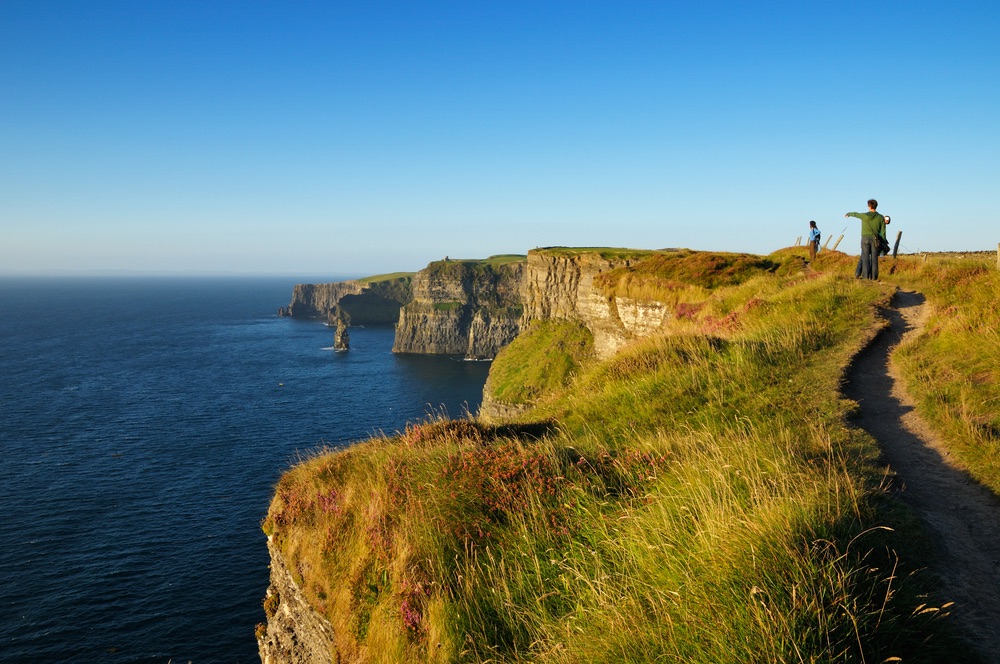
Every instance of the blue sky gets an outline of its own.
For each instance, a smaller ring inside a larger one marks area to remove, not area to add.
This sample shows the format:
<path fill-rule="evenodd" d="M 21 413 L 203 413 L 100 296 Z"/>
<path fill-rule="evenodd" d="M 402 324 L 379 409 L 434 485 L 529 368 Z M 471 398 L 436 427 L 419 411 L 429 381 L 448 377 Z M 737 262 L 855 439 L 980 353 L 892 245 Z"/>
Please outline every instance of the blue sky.
<path fill-rule="evenodd" d="M 361 275 L 419 268 L 442 257 L 477 258 L 551 245 L 694 249 L 764 253 L 792 244 L 814 218 L 826 236 L 847 232 L 841 248 L 857 254 L 858 222 L 842 217 L 875 196 L 902 235 L 902 250 L 996 249 L 1000 231 L 1000 2 L 634 2 L 454 1 L 414 2 L 90 1 L 3 0 L 0 4 L 0 273 L 139 272 Z"/>

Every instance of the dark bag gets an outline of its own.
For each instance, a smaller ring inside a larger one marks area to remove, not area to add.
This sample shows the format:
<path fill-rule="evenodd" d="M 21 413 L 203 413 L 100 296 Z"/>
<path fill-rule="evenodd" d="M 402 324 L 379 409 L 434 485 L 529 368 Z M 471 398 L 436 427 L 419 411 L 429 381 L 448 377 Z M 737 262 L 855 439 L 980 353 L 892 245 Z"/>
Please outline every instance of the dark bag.
<path fill-rule="evenodd" d="M 877 246 L 877 250 L 879 255 L 888 255 L 890 247 L 888 241 L 880 235 L 876 234 L 874 236 Z"/>
<path fill-rule="evenodd" d="M 868 225 L 869 230 L 872 230 L 872 236 L 875 243 L 875 249 L 878 255 L 887 255 L 890 247 L 888 241 Z"/>

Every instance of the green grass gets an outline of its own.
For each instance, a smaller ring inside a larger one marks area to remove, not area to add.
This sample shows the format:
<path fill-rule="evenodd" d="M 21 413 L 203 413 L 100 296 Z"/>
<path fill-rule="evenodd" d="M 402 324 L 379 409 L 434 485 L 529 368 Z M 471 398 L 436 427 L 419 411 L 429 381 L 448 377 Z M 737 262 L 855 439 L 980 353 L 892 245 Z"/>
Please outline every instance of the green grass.
<path fill-rule="evenodd" d="M 851 259 L 832 251 L 805 270 L 798 251 L 784 250 L 762 260 L 727 254 L 712 259 L 737 268 L 726 276 L 697 283 L 705 257 L 674 256 L 690 266 L 649 269 L 653 287 L 684 280 L 699 288 L 695 303 L 657 335 L 636 341 L 605 362 L 593 358 L 587 333 L 574 324 L 550 322 L 534 327 L 497 356 L 487 388 L 493 397 L 534 406 L 516 422 L 494 427 L 474 420 L 430 420 L 394 438 L 377 438 L 342 451 L 317 453 L 282 476 L 265 522 L 311 605 L 330 619 L 344 661 L 509 662 L 890 662 L 973 661 L 952 639 L 946 610 L 927 604 L 922 539 L 913 517 L 889 495 L 875 440 L 844 423 L 854 405 L 840 396 L 839 385 L 849 360 L 883 325 L 876 312 L 891 298 L 892 285 L 854 280 Z"/>
<path fill-rule="evenodd" d="M 607 247 L 546 247 L 533 250 L 538 254 L 565 257 L 592 255 L 608 260 L 646 259 L 659 253 L 651 250 Z"/>
<path fill-rule="evenodd" d="M 509 345 L 501 351 L 489 374 L 487 389 L 494 399 L 506 404 L 529 405 L 544 395 L 555 395 L 570 382 L 584 361 L 591 359 L 593 352 L 593 338 L 590 332 L 578 322 L 554 321 L 535 321 Z M 504 355 L 513 355 L 517 361 L 508 362 L 503 359 Z"/>
<path fill-rule="evenodd" d="M 526 262 L 528 256 L 520 254 L 501 254 L 499 255 L 494 255 L 484 259 L 464 259 L 448 258 L 443 260 L 431 262 L 431 266 L 448 263 L 449 264 L 461 264 L 478 265 L 494 267 L 518 263 Z"/>
<path fill-rule="evenodd" d="M 361 283 L 374 283 L 396 281 L 406 281 L 411 280 L 415 273 L 411 272 L 395 272 L 397 273 L 392 273 L 370 276 L 357 280 Z"/>
<path fill-rule="evenodd" d="M 495 255 L 485 259 L 485 262 L 494 266 L 515 263 L 524 262 L 527 260 L 527 256 L 523 254 L 503 254 L 499 255 Z"/>

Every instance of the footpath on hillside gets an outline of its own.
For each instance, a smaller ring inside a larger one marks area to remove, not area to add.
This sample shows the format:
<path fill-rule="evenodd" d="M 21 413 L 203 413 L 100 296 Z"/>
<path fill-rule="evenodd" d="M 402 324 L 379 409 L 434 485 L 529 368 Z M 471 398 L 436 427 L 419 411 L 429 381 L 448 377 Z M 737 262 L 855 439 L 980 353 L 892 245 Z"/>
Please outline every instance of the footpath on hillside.
<path fill-rule="evenodd" d="M 1000 500 L 963 470 L 940 444 L 939 439 L 915 412 L 914 403 L 905 392 L 901 378 L 892 368 L 891 351 L 907 336 L 921 333 L 926 315 L 925 299 L 920 293 L 899 290 L 893 299 L 893 307 L 886 312 L 890 325 L 872 344 L 857 356 L 848 374 L 844 394 L 860 403 L 860 413 L 854 422 L 880 442 L 886 462 L 898 476 L 902 499 L 916 511 L 930 532 L 936 549 L 932 571 L 942 579 L 941 601 L 955 601 L 951 611 L 971 642 L 989 663 L 1000 661 Z"/>

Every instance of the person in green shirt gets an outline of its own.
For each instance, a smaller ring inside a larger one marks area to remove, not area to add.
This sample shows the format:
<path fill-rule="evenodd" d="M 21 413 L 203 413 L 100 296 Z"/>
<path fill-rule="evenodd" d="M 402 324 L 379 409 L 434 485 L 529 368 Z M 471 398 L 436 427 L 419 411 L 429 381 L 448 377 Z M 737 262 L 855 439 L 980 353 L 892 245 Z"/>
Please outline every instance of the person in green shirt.
<path fill-rule="evenodd" d="M 859 264 L 855 274 L 856 278 L 862 278 L 878 280 L 878 247 L 875 235 L 885 236 L 885 221 L 883 216 L 876 211 L 878 203 L 874 198 L 867 201 L 868 211 L 863 213 L 852 212 L 846 213 L 845 217 L 854 217 L 861 220 L 861 255 Z"/>

